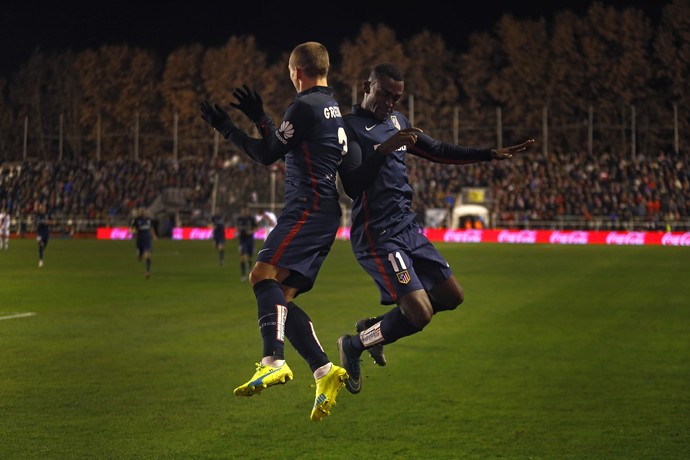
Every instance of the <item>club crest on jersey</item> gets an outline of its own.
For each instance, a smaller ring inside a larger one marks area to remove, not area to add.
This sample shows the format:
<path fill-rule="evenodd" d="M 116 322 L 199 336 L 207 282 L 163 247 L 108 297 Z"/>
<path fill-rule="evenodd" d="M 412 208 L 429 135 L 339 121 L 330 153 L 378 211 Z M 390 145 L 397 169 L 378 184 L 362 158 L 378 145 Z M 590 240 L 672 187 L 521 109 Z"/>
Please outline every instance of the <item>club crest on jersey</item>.
<path fill-rule="evenodd" d="M 410 282 L 411 278 L 408 271 L 404 270 L 396 274 L 399 283 L 403 284 L 407 284 Z"/>
<path fill-rule="evenodd" d="M 391 120 L 394 126 L 399 130 L 401 129 L 401 127 L 396 115 L 391 115 Z"/>
<path fill-rule="evenodd" d="M 292 124 L 288 121 L 284 120 L 281 124 L 279 128 L 276 132 L 276 135 L 280 142 L 287 145 L 288 140 L 294 136 L 294 128 Z"/>

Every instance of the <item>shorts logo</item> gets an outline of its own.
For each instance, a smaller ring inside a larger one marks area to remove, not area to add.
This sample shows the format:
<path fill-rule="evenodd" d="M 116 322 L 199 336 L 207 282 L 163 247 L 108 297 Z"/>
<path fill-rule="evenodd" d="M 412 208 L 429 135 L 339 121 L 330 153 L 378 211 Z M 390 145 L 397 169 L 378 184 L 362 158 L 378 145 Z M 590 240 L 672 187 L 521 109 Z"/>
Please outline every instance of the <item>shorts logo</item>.
<path fill-rule="evenodd" d="M 399 283 L 403 284 L 407 284 L 409 283 L 411 278 L 410 277 L 409 272 L 406 270 L 403 271 L 396 274 Z"/>

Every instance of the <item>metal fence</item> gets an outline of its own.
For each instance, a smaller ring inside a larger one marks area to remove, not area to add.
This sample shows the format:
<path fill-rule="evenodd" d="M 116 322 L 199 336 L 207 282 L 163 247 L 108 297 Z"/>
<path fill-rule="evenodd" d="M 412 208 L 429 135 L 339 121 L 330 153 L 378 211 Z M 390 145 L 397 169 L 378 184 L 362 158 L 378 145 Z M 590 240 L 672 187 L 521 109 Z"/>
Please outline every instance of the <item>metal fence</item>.
<path fill-rule="evenodd" d="M 649 113 L 658 113 L 658 106 L 653 110 L 633 105 L 619 108 L 616 114 L 600 113 L 595 105 L 591 105 L 566 119 L 544 106 L 528 116 L 531 121 L 508 120 L 502 107 L 489 107 L 482 110 L 478 120 L 462 120 L 460 106 L 453 109 L 453 119 L 436 125 L 441 127 L 423 127 L 427 133 L 441 140 L 468 145 L 494 145 L 500 147 L 529 136 L 535 138 L 539 147 L 545 154 L 551 151 L 583 150 L 589 153 L 606 150 L 633 157 L 639 152 L 651 152 L 661 150 L 679 152 L 690 143 L 689 119 L 688 109 L 669 102 L 661 115 L 652 117 Z M 14 129 L 17 139 L 22 139 L 11 150 L 0 152 L 3 161 L 42 160 L 61 161 L 65 156 L 98 160 L 108 159 L 111 151 L 121 152 L 123 144 L 130 159 L 136 160 L 164 153 L 174 160 L 186 155 L 207 155 L 211 158 L 216 157 L 220 151 L 234 148 L 218 137 L 205 135 L 180 136 L 178 126 L 178 113 L 172 114 L 173 126 L 161 126 L 159 132 L 142 132 L 139 114 L 133 113 L 129 126 L 121 126 L 112 132 L 106 132 L 99 117 L 94 122 L 95 130 L 81 125 L 67 129 L 64 114 L 46 126 L 32 125 L 32 120 L 25 116 Z M 414 97 L 410 95 L 400 106 L 414 125 L 416 119 Z"/>

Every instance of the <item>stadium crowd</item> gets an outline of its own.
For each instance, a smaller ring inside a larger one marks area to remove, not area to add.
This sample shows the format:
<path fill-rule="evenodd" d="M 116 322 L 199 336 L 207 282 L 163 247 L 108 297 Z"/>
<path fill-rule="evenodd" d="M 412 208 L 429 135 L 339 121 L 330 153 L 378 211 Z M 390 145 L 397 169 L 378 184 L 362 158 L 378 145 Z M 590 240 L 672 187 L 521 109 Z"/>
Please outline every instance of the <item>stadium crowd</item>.
<path fill-rule="evenodd" d="M 39 203 L 44 202 L 56 219 L 81 219 L 96 220 L 105 225 L 127 222 L 135 208 L 150 206 L 165 189 L 182 189 L 186 191 L 185 206 L 192 209 L 210 210 L 210 199 L 214 183 L 214 175 L 218 171 L 221 188 L 230 190 L 231 205 L 244 199 L 243 191 L 251 190 L 250 197 L 255 199 L 266 190 L 264 168 L 255 166 L 248 162 L 211 161 L 194 158 L 186 158 L 177 162 L 161 156 L 154 159 L 98 161 L 26 162 L 0 165 L 0 201 L 15 219 L 21 219 L 34 213 Z"/>
<path fill-rule="evenodd" d="M 495 219 L 520 225 L 554 222 L 560 219 L 575 219 L 587 223 L 597 219 L 608 228 L 622 228 L 624 223 L 633 219 L 648 222 L 647 228 L 663 229 L 669 221 L 687 221 L 690 217 L 690 165 L 682 154 L 638 155 L 634 160 L 607 153 L 591 155 L 584 153 L 552 153 L 547 156 L 534 152 L 524 156 L 516 156 L 511 162 L 496 162 L 454 167 L 408 158 L 410 181 L 415 191 L 415 206 L 422 216 L 425 209 L 436 208 L 451 209 L 463 187 L 487 187 L 493 199 L 487 205 Z M 242 203 L 269 203 L 273 192 L 278 203 L 282 201 L 284 171 L 280 168 L 268 168 L 237 156 L 213 158 L 186 158 L 176 161 L 164 156 L 136 161 L 122 158 L 108 161 L 27 162 L 0 165 L 0 202 L 17 222 L 31 215 L 43 201 L 57 220 L 97 220 L 102 225 L 117 225 L 130 220 L 132 210 L 142 206 L 151 206 L 164 189 L 185 189 L 185 205 L 202 221 L 210 221 L 212 197 L 216 175 L 218 176 L 217 205 L 230 215 L 238 211 Z M 276 174 L 274 192 L 271 186 L 271 172 Z"/>
<path fill-rule="evenodd" d="M 493 195 L 493 203 L 488 207 L 497 219 L 504 222 L 524 223 L 555 222 L 561 219 L 582 220 L 590 228 L 594 219 L 600 219 L 607 228 L 620 228 L 634 219 L 647 222 L 646 228 L 665 228 L 667 222 L 687 220 L 690 215 L 690 166 L 682 154 L 669 154 L 662 152 L 655 156 L 639 154 L 634 160 L 606 153 L 595 155 L 584 153 L 552 153 L 547 156 L 535 152 L 525 156 L 518 155 L 509 162 L 494 162 L 490 165 L 478 164 L 452 168 L 442 165 L 419 161 L 412 167 L 410 180 L 420 202 L 426 207 L 444 208 L 453 206 L 455 198 L 462 187 L 487 187 Z"/>

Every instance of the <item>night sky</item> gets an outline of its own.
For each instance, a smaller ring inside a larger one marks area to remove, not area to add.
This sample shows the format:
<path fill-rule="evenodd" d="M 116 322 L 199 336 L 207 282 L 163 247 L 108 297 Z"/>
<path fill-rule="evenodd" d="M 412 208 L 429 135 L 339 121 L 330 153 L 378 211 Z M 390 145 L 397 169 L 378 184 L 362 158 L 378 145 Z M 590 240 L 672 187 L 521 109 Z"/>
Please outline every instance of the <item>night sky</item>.
<path fill-rule="evenodd" d="M 79 51 L 107 44 L 136 46 L 152 50 L 163 57 L 178 47 L 195 43 L 209 47 L 223 45 L 231 35 L 254 35 L 260 48 L 275 58 L 303 41 L 314 40 L 324 43 L 334 55 L 344 39 L 355 39 L 363 23 L 387 25 L 395 31 L 401 41 L 423 30 L 440 33 L 449 48 L 464 52 L 471 33 L 489 30 L 505 12 L 522 19 L 551 19 L 556 12 L 567 9 L 579 15 L 584 14 L 593 0 L 565 0 L 549 2 L 542 0 L 503 1 L 481 0 L 474 3 L 471 10 L 466 4 L 449 1 L 422 1 L 415 7 L 392 7 L 393 2 L 370 1 L 286 1 L 278 2 L 236 1 L 214 2 L 198 0 L 176 5 L 172 2 L 94 1 L 85 2 L 46 2 L 12 1 L 0 11 L 0 76 L 10 77 L 38 46 L 45 50 L 68 50 Z M 658 20 L 662 7 L 669 1 L 623 1 L 603 0 L 600 2 L 621 9 L 629 5 L 643 10 L 651 20 Z M 450 5 L 460 12 L 451 12 Z"/>

